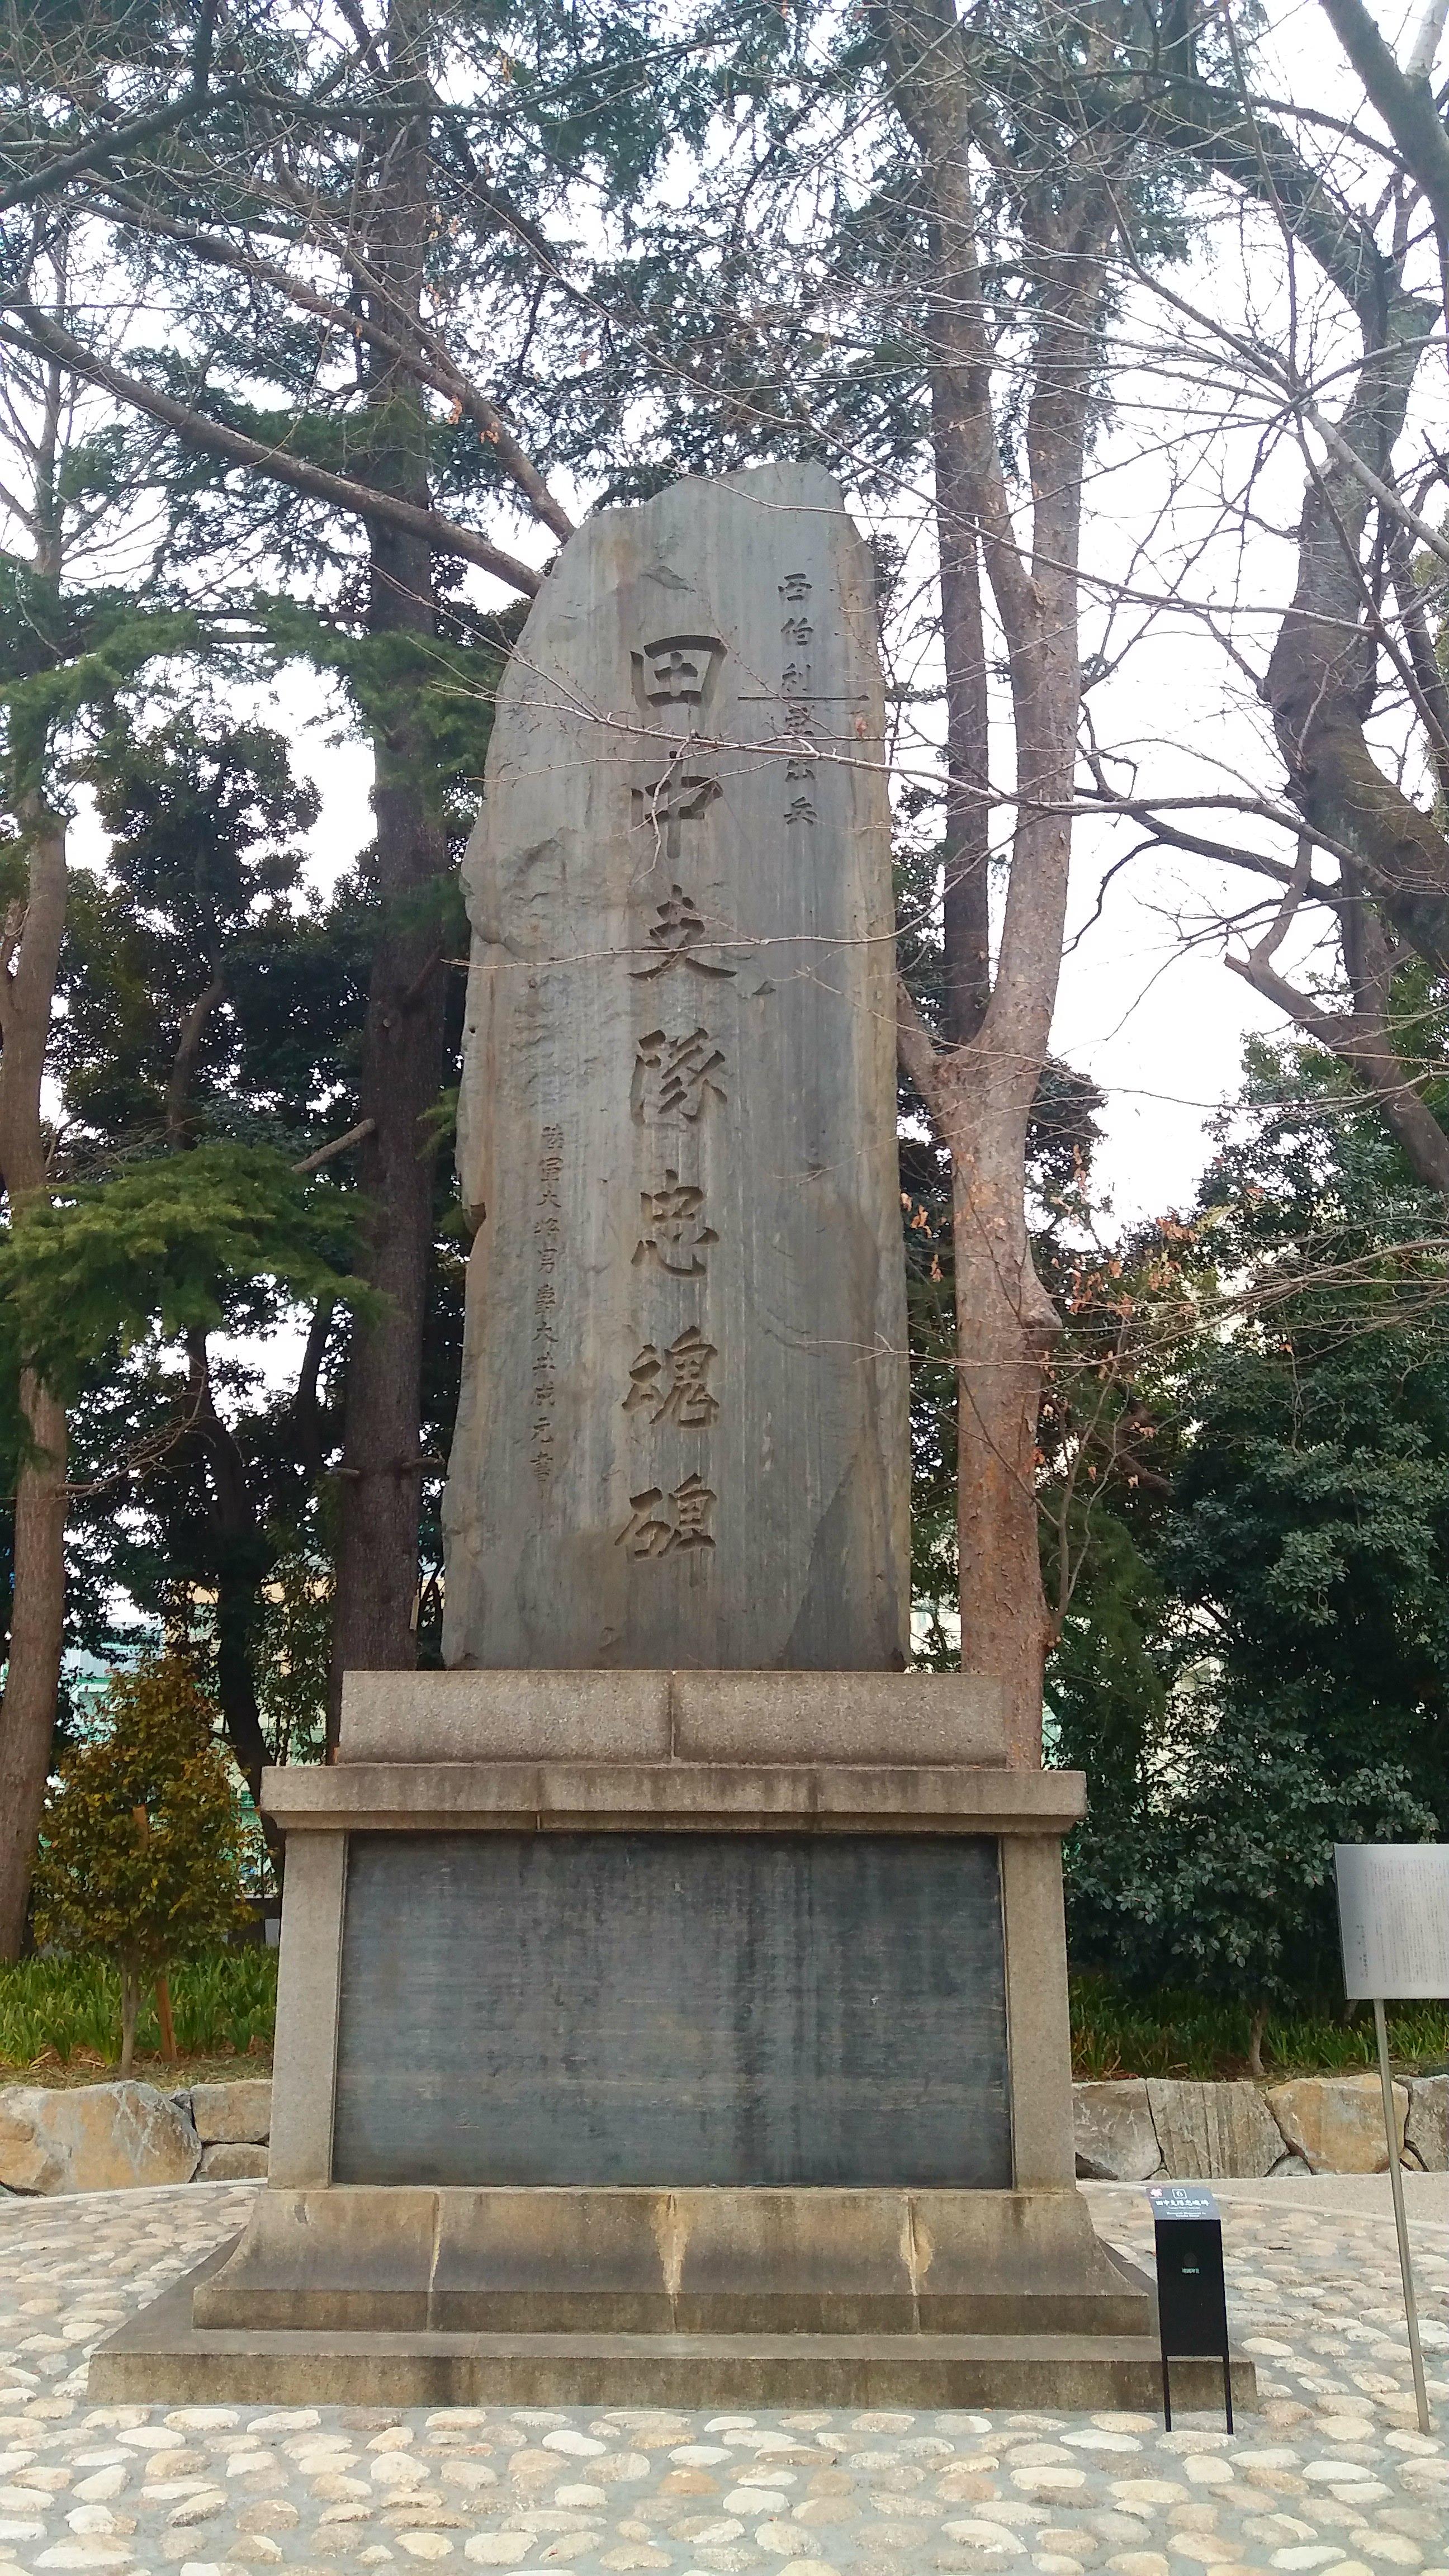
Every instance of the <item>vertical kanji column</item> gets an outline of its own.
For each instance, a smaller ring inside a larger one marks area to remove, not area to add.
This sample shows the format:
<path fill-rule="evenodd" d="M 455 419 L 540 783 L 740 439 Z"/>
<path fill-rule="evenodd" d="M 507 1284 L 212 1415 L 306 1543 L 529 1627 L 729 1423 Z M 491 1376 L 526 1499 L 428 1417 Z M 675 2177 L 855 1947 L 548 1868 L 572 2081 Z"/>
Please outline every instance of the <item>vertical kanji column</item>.
<path fill-rule="evenodd" d="M 906 1349 L 895 1130 L 893 935 L 882 700 L 870 560 L 830 478 L 817 468 L 777 468 L 678 485 L 644 508 L 602 513 L 570 540 L 531 613 L 502 690 L 466 882 L 474 928 L 460 1141 L 464 1197 L 477 1228 L 470 1261 L 464 1380 L 448 1490 L 447 1659 L 454 1664 L 890 1668 L 903 1662 L 908 1616 Z"/>

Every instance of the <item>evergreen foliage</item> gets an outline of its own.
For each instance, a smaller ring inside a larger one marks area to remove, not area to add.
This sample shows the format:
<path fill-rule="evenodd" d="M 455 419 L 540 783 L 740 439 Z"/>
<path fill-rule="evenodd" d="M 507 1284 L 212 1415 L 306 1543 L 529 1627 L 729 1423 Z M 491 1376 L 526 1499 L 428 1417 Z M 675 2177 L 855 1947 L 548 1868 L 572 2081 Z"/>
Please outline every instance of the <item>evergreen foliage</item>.
<path fill-rule="evenodd" d="M 0 1969 L 0 2068 L 29 2071 L 40 2077 L 55 2064 L 99 2069 L 114 2061 L 120 1987 L 115 1964 L 97 1954 L 33 1957 Z M 259 1942 L 245 1942 L 183 1962 L 167 1974 L 177 2046 L 183 2057 L 228 2060 L 250 2057 L 253 2065 L 242 2072 L 261 2071 L 270 2057 L 274 2027 L 278 1953 Z M 136 2030 L 137 2054 L 157 2054 L 163 2042 L 159 2022 L 142 1999 Z"/>
<path fill-rule="evenodd" d="M 69 1402 L 111 1342 L 132 1347 L 154 1327 L 169 1338 L 217 1326 L 226 1315 L 229 1290 L 264 1276 L 297 1295 L 355 1300 L 360 1291 L 337 1265 L 351 1249 L 352 1212 L 336 1193 L 306 1186 L 275 1151 L 255 1146 L 217 1144 L 134 1166 L 103 1182 L 77 1185 L 66 1198 L 25 1213 L 0 1240 L 0 1331 L 11 1367 L 30 1364 Z"/>
<path fill-rule="evenodd" d="M 256 1640 L 257 1691 L 269 1753 L 275 1763 L 321 1759 L 333 1597 L 331 1561 L 323 1551 L 297 1543 L 272 1563 L 262 1585 Z"/>
<path fill-rule="evenodd" d="M 213 1739 L 213 1713 L 187 1660 L 172 1654 L 147 1659 L 109 1684 L 103 1733 L 70 1749 L 47 1803 L 36 1883 L 36 1934 L 41 1945 L 108 1957 L 120 1970 L 123 2024 L 122 2073 L 130 2070 L 140 1979 L 163 1976 L 171 1962 L 200 1956 L 246 1919 L 243 1886 L 244 1841 L 225 1758 Z"/>
<path fill-rule="evenodd" d="M 1334 1841 L 1431 1839 L 1449 1828 L 1449 1271 L 1439 1207 L 1412 1178 L 1377 1115 L 1315 1049 L 1250 1049 L 1247 1088 L 1189 1218 L 1141 1239 L 1116 1290 L 1130 1309 L 1139 1366 L 1127 1399 L 1156 1419 L 1152 1492 L 1134 1493 L 1119 1472 L 1095 1514 L 1082 1578 L 1051 1671 L 1058 1759 L 1087 1768 L 1093 1801 L 1069 1868 L 1074 1954 L 1143 1984 L 1179 1982 L 1256 2009 L 1332 2000 L 1340 1988 L 1330 1859 Z"/>

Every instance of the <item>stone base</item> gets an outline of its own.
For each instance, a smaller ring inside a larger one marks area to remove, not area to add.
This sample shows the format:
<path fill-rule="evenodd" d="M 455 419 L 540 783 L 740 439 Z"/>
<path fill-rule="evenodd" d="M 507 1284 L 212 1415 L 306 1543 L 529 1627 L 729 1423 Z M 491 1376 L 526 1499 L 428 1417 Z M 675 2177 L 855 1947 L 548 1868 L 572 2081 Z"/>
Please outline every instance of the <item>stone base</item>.
<path fill-rule="evenodd" d="M 1098 2240 L 1078 2191 L 450 2189 L 336 2187 L 263 2193 L 235 2253 L 195 2291 L 197 2326 L 264 2331 L 525 2334 L 1138 2335 L 1155 2332 L 1151 2283 Z"/>
<path fill-rule="evenodd" d="M 426 2406 L 668 2405 L 675 2407 L 838 2405 L 1071 2410 L 1154 2410 L 1162 2400 L 1154 2333 L 472 2333 L 433 2329 L 387 2332 L 217 2328 L 194 2323 L 192 2310 L 233 2251 L 225 2246 L 97 2348 L 89 2367 L 89 2395 L 110 2403 Z M 1173 2396 L 1179 2410 L 1216 2409 L 1222 2401 L 1218 2363 L 1187 2360 L 1173 2364 Z M 1235 2354 L 1231 2368 L 1234 2410 L 1248 2413 L 1258 2405 L 1253 2364 Z M 1123 2281 L 1147 2282 L 1112 2256 Z"/>
<path fill-rule="evenodd" d="M 836 1764 L 797 1758 L 821 1711 L 768 1703 L 773 1761 L 591 1760 L 577 1751 L 621 1675 L 532 1676 L 569 1682 L 566 1710 L 513 1709 L 517 1675 L 422 1676 L 466 1683 L 469 1725 L 494 1705 L 512 1753 L 549 1719 L 548 1759 L 352 1761 L 268 1773 L 262 1805 L 288 1837 L 269 2176 L 274 2187 L 1065 2187 L 1075 2179 L 1060 1844 L 1085 1805 L 1081 1777 L 980 1763 Z M 872 1696 L 881 1740 L 909 1731 L 933 1705 L 920 1677 L 878 1675 L 851 1702 L 861 1724 Z M 763 1727 L 756 1705 L 723 1686 L 798 1680 L 799 1676 L 692 1676 L 690 1752 L 710 1739 L 700 1708 Z"/>
<path fill-rule="evenodd" d="M 997 1759 L 1000 1708 L 966 1676 L 670 1674 L 349 1675 L 339 1764 L 267 1774 L 262 1805 L 288 1833 L 269 2182 L 238 2245 L 97 2352 L 92 2392 L 156 2402 L 192 2395 L 427 2402 L 1140 2406 L 1155 2401 L 1157 2357 L 1152 2284 L 1098 2241 L 1075 2185 L 1060 1844 L 1085 1802 L 1077 1774 L 1012 1771 Z M 393 1726 L 412 1758 L 377 1762 Z M 856 1760 L 819 1758 L 841 1736 Z"/>
<path fill-rule="evenodd" d="M 1140 2408 L 1158 2402 L 1155 2304 L 1151 2280 L 1098 2239 L 1076 2190 L 1018 2192 L 474 2190 L 336 2188 L 262 2193 L 247 2231 L 99 2348 L 90 2365 L 90 2395 L 111 2400 L 268 2402 L 755 2405 L 887 2403 L 929 2406 Z M 1186 2365 L 1180 2405 L 1211 2404 L 1221 2384 L 1210 2365 Z M 1235 2363 L 1235 2403 L 1256 2404 L 1252 2364 Z"/>

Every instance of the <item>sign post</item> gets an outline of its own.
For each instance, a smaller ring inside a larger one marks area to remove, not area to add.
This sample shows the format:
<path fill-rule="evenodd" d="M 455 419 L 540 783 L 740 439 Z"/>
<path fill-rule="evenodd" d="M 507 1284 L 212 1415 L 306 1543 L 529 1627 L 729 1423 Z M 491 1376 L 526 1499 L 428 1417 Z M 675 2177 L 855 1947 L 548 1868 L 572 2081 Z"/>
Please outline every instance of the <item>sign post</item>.
<path fill-rule="evenodd" d="M 1372 2000 L 1384 2110 L 1388 2161 L 1419 2427 L 1427 2435 L 1430 2423 L 1404 2203 L 1384 2001 L 1449 1998 L 1449 1843 L 1397 1846 L 1335 1846 L 1335 1862 L 1346 1996 L 1351 2000 Z"/>
<path fill-rule="evenodd" d="M 1214 2194 L 1198 2184 L 1149 2185 L 1148 2196 L 1154 2214 L 1158 2310 L 1165 2430 L 1172 2431 L 1169 2357 L 1221 2357 L 1226 2426 L 1233 2433 L 1230 2354 L 1227 2321 L 1221 2218 Z"/>

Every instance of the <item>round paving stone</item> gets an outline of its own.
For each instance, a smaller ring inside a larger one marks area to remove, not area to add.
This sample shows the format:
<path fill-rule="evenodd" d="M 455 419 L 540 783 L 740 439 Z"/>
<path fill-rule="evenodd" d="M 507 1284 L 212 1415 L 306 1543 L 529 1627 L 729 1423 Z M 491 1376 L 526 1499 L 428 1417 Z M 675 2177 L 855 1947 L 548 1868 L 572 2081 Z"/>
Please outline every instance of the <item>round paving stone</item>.
<path fill-rule="evenodd" d="M 434 2557 L 596 2576 L 610 2558 L 680 2576 L 740 2576 L 772 2566 L 839 2576 L 925 2576 L 926 2570 L 1109 2576 L 1297 2576 L 1449 2576 L 1443 2548 L 1449 2469 L 1441 2440 L 1417 2435 L 1397 2303 L 1397 2263 L 1388 2218 L 1235 2204 L 1225 2216 L 1230 2302 L 1242 2339 L 1281 2344 L 1297 2376 L 1260 2355 L 1261 2412 L 1231 2445 L 1212 2414 L 1183 2418 L 1170 2438 L 1150 2413 L 881 2409 L 699 2414 L 664 2408 L 401 2409 L 96 2406 L 84 2402 L 84 2346 L 238 2228 L 254 2195 L 247 2185 L 146 2194 L 144 2207 L 0 2204 L 0 2359 L 31 2374 L 0 2389 L 0 2520 L 22 2531 L 0 2541 L 0 2561 L 29 2576 L 51 2552 L 85 2544 L 123 2550 L 125 2568 L 285 2566 L 291 2576 L 335 2562 L 387 2569 Z M 1150 2215 L 1134 2194 L 1090 2191 L 1087 2204 L 1112 2242 L 1138 2261 L 1151 2250 Z M 1424 2307 L 1449 2319 L 1449 2231 L 1425 2231 Z M 222 2500 L 198 2531 L 165 2519 Z M 792 2537 L 785 2551 L 762 2538 L 771 2524 Z M 1078 2482 L 1052 2490 L 1053 2469 Z"/>

